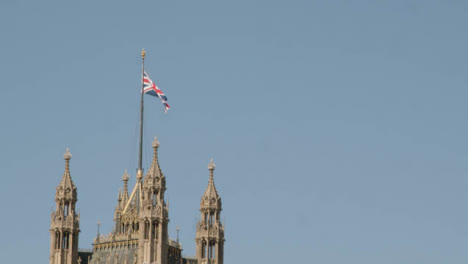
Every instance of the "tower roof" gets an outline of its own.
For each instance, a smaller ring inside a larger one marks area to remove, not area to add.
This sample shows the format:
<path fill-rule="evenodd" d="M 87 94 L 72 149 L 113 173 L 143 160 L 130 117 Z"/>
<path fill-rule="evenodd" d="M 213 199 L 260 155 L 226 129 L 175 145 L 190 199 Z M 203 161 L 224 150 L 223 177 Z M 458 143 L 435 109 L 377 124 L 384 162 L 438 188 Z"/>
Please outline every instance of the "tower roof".
<path fill-rule="evenodd" d="M 210 175 L 209 176 L 209 180 L 207 188 L 206 188 L 201 200 L 201 207 L 216 207 L 221 208 L 221 198 L 216 189 L 213 176 L 216 166 L 213 161 L 213 159 L 211 159 L 209 164 L 208 167 Z"/>
<path fill-rule="evenodd" d="M 76 193 L 76 187 L 73 182 L 70 173 L 69 164 L 72 156 L 70 153 L 68 148 L 67 147 L 65 155 L 64 153 L 65 164 L 65 168 L 64 173 L 60 182 L 58 186 L 57 185 L 56 199 L 63 198 L 72 199 L 76 199 L 77 194 Z"/>
<path fill-rule="evenodd" d="M 152 144 L 153 148 L 153 158 L 152 163 L 145 177 L 144 181 L 144 185 L 155 185 L 158 183 L 159 179 L 163 179 L 165 177 L 164 176 L 160 168 L 158 158 L 158 154 L 157 152 L 160 144 L 156 136 Z M 165 185 L 161 187 L 165 188 Z"/>

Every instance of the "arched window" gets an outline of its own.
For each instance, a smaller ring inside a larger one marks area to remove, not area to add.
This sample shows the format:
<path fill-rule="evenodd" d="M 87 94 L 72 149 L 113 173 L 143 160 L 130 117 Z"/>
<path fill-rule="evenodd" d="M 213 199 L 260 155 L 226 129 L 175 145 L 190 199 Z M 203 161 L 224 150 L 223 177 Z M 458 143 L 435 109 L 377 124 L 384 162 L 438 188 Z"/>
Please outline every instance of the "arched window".
<path fill-rule="evenodd" d="M 214 212 L 210 212 L 209 221 L 209 226 L 212 227 L 214 222 Z"/>
<path fill-rule="evenodd" d="M 152 195 L 153 199 L 153 207 L 156 206 L 157 202 L 157 192 L 156 189 L 153 193 L 153 197 Z"/>
<path fill-rule="evenodd" d="M 60 201 L 59 208 L 59 214 L 63 215 L 64 213 L 64 206 L 63 201 Z"/>
<path fill-rule="evenodd" d="M 64 218 L 65 220 L 68 215 L 69 207 L 68 205 L 68 202 L 65 202 L 63 214 L 64 216 Z"/>
<path fill-rule="evenodd" d="M 149 238 L 149 229 L 150 225 L 148 221 L 145 221 L 144 232 L 144 238 L 147 239 Z"/>
<path fill-rule="evenodd" d="M 216 243 L 215 241 L 211 241 L 210 244 L 210 259 L 215 259 L 215 253 Z"/>
<path fill-rule="evenodd" d="M 152 233 L 151 238 L 153 239 L 157 237 L 157 229 L 158 225 L 156 221 L 153 221 L 152 226 Z"/>
<path fill-rule="evenodd" d="M 206 242 L 204 239 L 202 242 L 202 258 L 206 258 L 207 254 L 206 253 L 207 248 L 206 246 Z"/>
<path fill-rule="evenodd" d="M 56 231 L 55 234 L 55 247 L 56 249 L 60 249 L 60 242 L 61 244 L 60 238 L 61 240 L 60 236 L 60 232 L 58 231 Z"/>
<path fill-rule="evenodd" d="M 69 241 L 68 242 L 69 237 L 69 233 L 68 232 L 64 232 L 63 234 L 62 245 L 62 249 L 68 249 Z"/>
<path fill-rule="evenodd" d="M 70 243 L 71 234 L 68 232 L 67 231 L 66 242 L 66 249 L 69 249 Z"/>

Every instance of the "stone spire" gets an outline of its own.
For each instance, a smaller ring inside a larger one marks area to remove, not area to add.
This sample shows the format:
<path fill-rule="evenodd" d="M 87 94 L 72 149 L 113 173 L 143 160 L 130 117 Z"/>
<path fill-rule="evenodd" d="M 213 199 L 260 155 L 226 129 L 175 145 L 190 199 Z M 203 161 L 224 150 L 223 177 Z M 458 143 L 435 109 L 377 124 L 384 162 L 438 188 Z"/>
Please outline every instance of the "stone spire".
<path fill-rule="evenodd" d="M 221 198 L 218 193 L 215 186 L 214 179 L 214 171 L 216 167 L 214 163 L 212 158 L 208 166 L 209 172 L 209 180 L 207 188 L 206 188 L 201 200 L 201 206 L 204 207 L 209 206 L 207 207 L 212 207 L 214 206 L 220 209 L 221 209 Z"/>
<path fill-rule="evenodd" d="M 70 166 L 69 166 L 72 155 L 70 153 L 68 148 L 67 147 L 65 155 L 64 153 L 65 164 L 65 168 L 64 173 L 60 182 L 57 188 L 57 192 L 56 197 L 58 196 L 59 197 L 66 196 L 69 198 L 75 198 L 76 200 L 76 188 L 72 180 L 70 173 Z M 60 190 L 65 190 L 61 193 Z"/>
<path fill-rule="evenodd" d="M 122 175 L 122 179 L 124 183 L 124 187 L 122 197 L 123 204 L 125 204 L 127 201 L 129 197 L 128 190 L 128 184 L 129 178 L 127 169 L 126 169 L 123 176 Z"/>
<path fill-rule="evenodd" d="M 118 197 L 118 205 L 121 206 L 122 202 L 122 192 L 121 188 L 119 188 Z"/>
<path fill-rule="evenodd" d="M 164 176 L 160 168 L 158 158 L 158 149 L 160 145 L 159 141 L 158 140 L 156 136 L 152 144 L 153 148 L 153 158 L 152 163 L 146 175 L 144 182 L 144 184 L 149 185 L 147 184 L 153 185 L 160 179 L 164 178 Z M 164 190 L 165 188 L 165 183 L 164 185 Z"/>

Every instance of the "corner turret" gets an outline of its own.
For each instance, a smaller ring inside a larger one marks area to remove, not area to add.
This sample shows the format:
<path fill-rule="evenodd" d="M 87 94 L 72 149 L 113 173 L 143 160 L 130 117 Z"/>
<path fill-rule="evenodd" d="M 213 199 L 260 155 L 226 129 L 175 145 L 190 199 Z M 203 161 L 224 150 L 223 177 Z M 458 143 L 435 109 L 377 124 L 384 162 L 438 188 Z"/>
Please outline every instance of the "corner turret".
<path fill-rule="evenodd" d="M 78 258 L 78 238 L 80 230 L 79 229 L 79 214 L 76 213 L 77 189 L 74 184 L 71 177 L 69 167 L 71 156 L 68 147 L 64 155 L 65 163 L 65 170 L 61 180 L 56 189 L 55 202 L 56 200 L 56 209 L 51 215 L 51 224 L 50 233 L 51 237 L 50 252 L 50 264 L 77 264 Z"/>
<path fill-rule="evenodd" d="M 224 234 L 224 226 L 220 220 L 220 214 L 222 207 L 221 198 L 216 189 L 214 182 L 214 171 L 216 167 L 212 158 L 208 166 L 209 172 L 209 181 L 204 193 L 201 198 L 200 207 L 201 218 L 196 227 L 196 253 L 198 264 L 223 264 Z"/>
<path fill-rule="evenodd" d="M 169 241 L 168 236 L 168 206 L 164 200 L 164 196 L 166 188 L 166 182 L 165 177 L 160 168 L 158 158 L 158 149 L 160 144 L 156 136 L 152 144 L 153 150 L 153 158 L 152 163 L 143 181 L 142 188 L 142 204 L 139 213 L 139 223 L 140 227 L 139 242 L 139 263 L 150 263 L 163 264 L 167 263 L 167 257 Z"/>

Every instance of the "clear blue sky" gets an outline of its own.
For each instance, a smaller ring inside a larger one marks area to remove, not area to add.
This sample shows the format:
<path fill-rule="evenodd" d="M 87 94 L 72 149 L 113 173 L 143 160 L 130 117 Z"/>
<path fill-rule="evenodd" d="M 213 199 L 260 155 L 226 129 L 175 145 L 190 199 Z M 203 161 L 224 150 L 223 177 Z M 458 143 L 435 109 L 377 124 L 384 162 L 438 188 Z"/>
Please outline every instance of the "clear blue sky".
<path fill-rule="evenodd" d="M 102 221 L 102 231 L 109 232 L 113 226 L 113 212 L 123 172 L 128 167 L 134 183 L 137 160 L 138 101 L 141 73 L 140 50 L 147 49 L 147 71 L 168 97 L 172 109 L 165 116 L 161 103 L 152 97 L 146 97 L 145 166 L 149 167 L 152 137 L 160 137 L 160 164 L 167 178 L 166 196 L 170 203 L 170 236 L 175 237 L 176 225 L 180 225 L 184 254 L 193 255 L 195 250 L 194 236 L 200 198 L 208 180 L 207 164 L 212 156 L 216 162 L 215 181 L 222 198 L 226 223 L 225 263 L 296 263 L 359 264 L 468 263 L 468 191 L 468 128 L 467 121 L 468 103 L 468 1 L 440 1 L 251 1 L 41 1 L 1 0 L 0 5 L 0 164 L 2 179 L 0 186 L 1 227 L 0 254 L 3 263 L 47 263 L 49 255 L 49 226 L 55 191 L 63 172 L 63 153 L 68 146 L 72 154 L 71 173 L 78 190 L 81 221 L 80 248 L 90 248 L 98 220 Z"/>

